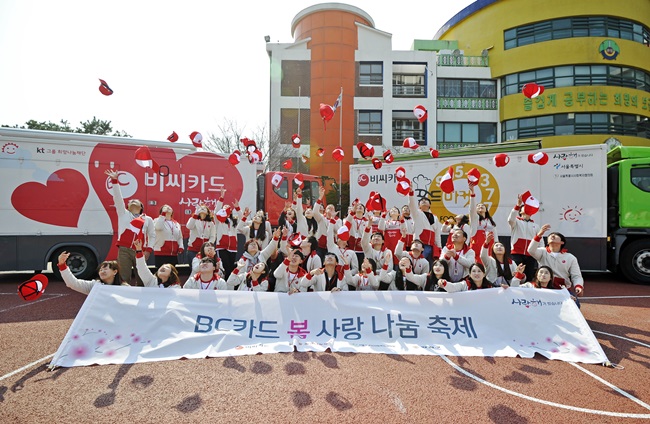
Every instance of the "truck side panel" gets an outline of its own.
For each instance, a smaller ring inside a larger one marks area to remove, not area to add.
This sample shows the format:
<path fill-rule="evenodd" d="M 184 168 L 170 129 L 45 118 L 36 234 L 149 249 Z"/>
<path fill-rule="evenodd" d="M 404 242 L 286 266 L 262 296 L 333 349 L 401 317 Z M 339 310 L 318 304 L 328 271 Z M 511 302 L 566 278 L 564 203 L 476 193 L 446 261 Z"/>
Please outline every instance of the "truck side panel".
<path fill-rule="evenodd" d="M 596 250 L 603 247 L 606 239 L 606 146 L 602 145 L 578 146 L 543 150 L 549 157 L 548 163 L 542 166 L 528 162 L 528 155 L 533 152 L 509 152 L 510 161 L 506 167 L 496 167 L 491 154 L 397 162 L 376 170 L 369 164 L 350 166 L 351 198 L 357 198 L 365 203 L 371 191 L 379 191 L 386 198 L 388 207 L 408 204 L 408 198 L 398 194 L 395 189 L 397 182 L 394 174 L 397 167 L 403 166 L 417 198 L 430 198 L 432 212 L 442 220 L 468 213 L 469 199 L 467 172 L 474 167 L 482 174 L 476 190 L 477 203 L 484 203 L 497 224 L 498 236 L 510 236 L 510 228 L 507 222 L 508 215 L 517 201 L 517 196 L 528 191 L 540 201 L 540 210 L 533 218 L 538 224 L 550 223 L 553 231 L 559 231 L 570 239 L 569 244 L 585 269 L 606 270 L 605 252 L 595 255 Z M 442 193 L 438 183 L 450 167 L 453 177 L 454 193 Z M 585 249 L 591 252 L 588 256 Z"/>

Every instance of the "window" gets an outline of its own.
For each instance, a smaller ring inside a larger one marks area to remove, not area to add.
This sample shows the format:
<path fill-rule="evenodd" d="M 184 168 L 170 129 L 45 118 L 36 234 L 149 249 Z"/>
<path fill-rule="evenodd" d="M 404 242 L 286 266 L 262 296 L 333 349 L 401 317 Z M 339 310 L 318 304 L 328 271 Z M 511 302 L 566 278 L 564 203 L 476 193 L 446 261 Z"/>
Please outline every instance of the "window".
<path fill-rule="evenodd" d="M 360 110 L 358 113 L 358 134 L 382 134 L 382 120 L 381 111 L 364 111 Z"/>
<path fill-rule="evenodd" d="M 426 78 L 426 64 L 405 64 L 393 63 L 393 96 L 400 97 L 426 97 L 426 86 L 425 82 Z"/>
<path fill-rule="evenodd" d="M 496 124 L 492 123 L 463 123 L 447 122 L 445 123 L 438 123 L 437 128 L 437 141 L 439 148 L 446 148 L 457 147 L 465 145 L 471 145 L 479 143 L 496 143 Z"/>
<path fill-rule="evenodd" d="M 437 96 L 443 98 L 496 98 L 496 81 L 488 80 L 470 80 L 452 79 L 438 78 L 437 83 L 438 91 Z"/>
<path fill-rule="evenodd" d="M 273 185 L 273 190 L 277 195 L 283 199 L 288 199 L 288 182 L 285 176 L 283 179 L 280 185 L 276 187 L 274 186 Z"/>
<path fill-rule="evenodd" d="M 650 73 L 640 69 L 610 65 L 578 65 L 576 66 L 565 66 L 546 68 L 514 74 L 507 75 L 502 78 L 502 96 L 518 93 L 525 84 L 533 82 L 543 85 L 546 89 L 562 87 L 579 86 L 622 86 L 650 92 Z M 439 81 L 438 86 L 442 86 Z"/>
<path fill-rule="evenodd" d="M 630 173 L 631 177 L 631 183 L 638 188 L 646 192 L 650 192 L 650 168 L 646 167 L 642 167 L 638 168 L 632 168 Z"/>
<path fill-rule="evenodd" d="M 545 41 L 577 37 L 608 37 L 625 39 L 648 45 L 650 40 L 650 30 L 641 24 L 620 18 L 599 16 L 589 16 L 585 17 L 573 17 L 556 19 L 539 22 L 509 29 L 504 31 L 504 49 L 508 49 Z"/>
<path fill-rule="evenodd" d="M 383 85 L 383 64 L 380 62 L 361 62 L 359 66 L 359 84 L 364 85 Z"/>
<path fill-rule="evenodd" d="M 425 145 L 427 144 L 425 134 L 425 126 L 416 119 L 414 119 L 411 111 L 393 111 L 392 124 L 392 140 L 393 146 L 402 146 L 403 140 L 408 137 L 412 137 L 420 144 Z"/>
<path fill-rule="evenodd" d="M 559 114 L 509 120 L 502 123 L 502 139 L 506 141 L 533 137 L 567 135 L 581 134 L 628 135 L 650 139 L 650 122 L 647 118 L 638 115 L 624 114 L 592 113 L 566 113 Z"/>

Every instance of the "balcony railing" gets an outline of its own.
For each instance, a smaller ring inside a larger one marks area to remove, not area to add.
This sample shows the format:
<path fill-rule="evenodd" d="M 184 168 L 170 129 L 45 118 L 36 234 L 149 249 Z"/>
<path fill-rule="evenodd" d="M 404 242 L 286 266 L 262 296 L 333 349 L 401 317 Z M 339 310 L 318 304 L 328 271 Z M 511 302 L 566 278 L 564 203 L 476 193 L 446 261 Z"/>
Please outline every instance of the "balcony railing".
<path fill-rule="evenodd" d="M 395 127 L 392 131 L 392 136 L 393 146 L 401 146 L 405 138 L 409 137 L 413 137 L 419 144 L 426 144 L 424 138 L 424 130 L 404 129 L 395 129 Z"/>
<path fill-rule="evenodd" d="M 437 109 L 456 109 L 479 110 L 497 110 L 498 103 L 496 98 L 453 98 L 455 97 L 442 98 L 438 97 L 436 101 L 436 105 Z"/>
<path fill-rule="evenodd" d="M 393 85 L 393 97 L 425 97 L 425 85 L 416 85 L 400 84 L 398 85 Z"/>
<path fill-rule="evenodd" d="M 437 66 L 467 67 L 488 67 L 489 65 L 488 56 L 467 56 L 461 55 L 457 56 L 451 55 L 437 55 Z"/>

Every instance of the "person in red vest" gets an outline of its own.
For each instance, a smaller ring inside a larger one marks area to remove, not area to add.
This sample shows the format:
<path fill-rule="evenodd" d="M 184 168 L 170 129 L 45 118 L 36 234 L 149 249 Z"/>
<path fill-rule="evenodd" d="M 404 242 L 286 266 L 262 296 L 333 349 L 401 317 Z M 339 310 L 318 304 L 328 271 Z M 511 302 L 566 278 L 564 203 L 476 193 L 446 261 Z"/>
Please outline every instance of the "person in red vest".
<path fill-rule="evenodd" d="M 126 207 L 122 195 L 118 179 L 119 173 L 115 170 L 109 169 L 104 172 L 111 178 L 114 203 L 118 217 L 118 238 L 117 242 L 118 250 L 118 255 L 117 260 L 119 267 L 121 280 L 130 283 L 133 273 L 136 277 L 136 285 L 143 286 L 143 283 L 137 272 L 136 256 L 135 247 L 132 243 L 137 239 L 141 239 L 143 243 L 143 251 L 146 261 L 153 251 L 153 247 L 155 243 L 155 232 L 153 220 L 144 213 L 144 207 L 141 201 L 137 199 L 130 199 Z"/>

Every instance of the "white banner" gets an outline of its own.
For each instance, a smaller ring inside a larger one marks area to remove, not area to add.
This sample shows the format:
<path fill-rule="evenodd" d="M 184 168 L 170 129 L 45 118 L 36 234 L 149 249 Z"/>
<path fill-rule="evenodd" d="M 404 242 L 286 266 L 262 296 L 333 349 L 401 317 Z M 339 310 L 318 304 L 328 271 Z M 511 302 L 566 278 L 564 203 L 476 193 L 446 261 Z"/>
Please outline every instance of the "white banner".
<path fill-rule="evenodd" d="M 324 351 L 328 348 L 341 352 L 497 357 L 531 357 L 538 353 L 550 359 L 587 363 L 602 363 L 608 360 L 581 313 L 566 291 L 521 288 L 493 289 L 456 293 L 382 291 L 301 293 L 293 294 L 141 288 L 118 286 L 95 286 L 84 303 L 52 361 L 52 365 L 66 367 L 99 364 L 118 364 L 190 358 L 219 357 L 294 351 Z"/>

